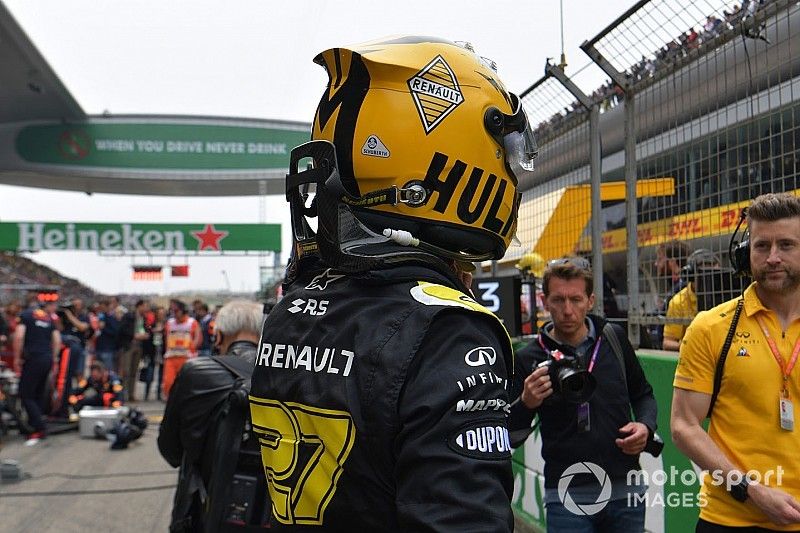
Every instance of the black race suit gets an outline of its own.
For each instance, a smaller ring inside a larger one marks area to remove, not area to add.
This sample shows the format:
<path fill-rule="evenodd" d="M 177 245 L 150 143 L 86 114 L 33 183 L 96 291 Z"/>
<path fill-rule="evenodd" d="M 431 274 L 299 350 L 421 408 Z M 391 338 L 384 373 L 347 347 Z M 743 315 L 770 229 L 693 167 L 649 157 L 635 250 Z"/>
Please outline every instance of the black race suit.
<path fill-rule="evenodd" d="M 499 320 L 466 295 L 454 277 L 420 266 L 403 266 L 349 277 L 321 267 L 300 277 L 269 315 L 264 326 L 252 381 L 251 408 L 254 429 L 259 435 L 274 511 L 273 529 L 320 531 L 423 531 L 500 532 L 514 529 L 510 502 L 513 486 L 507 428 L 509 374 L 513 367 L 510 341 Z"/>

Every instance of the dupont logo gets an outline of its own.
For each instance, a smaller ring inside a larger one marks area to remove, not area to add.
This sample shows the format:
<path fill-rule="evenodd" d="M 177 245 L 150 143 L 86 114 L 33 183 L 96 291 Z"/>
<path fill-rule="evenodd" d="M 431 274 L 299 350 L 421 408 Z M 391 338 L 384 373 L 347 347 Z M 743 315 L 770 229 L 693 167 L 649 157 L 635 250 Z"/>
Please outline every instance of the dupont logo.
<path fill-rule="evenodd" d="M 496 425 L 489 421 L 476 421 L 463 426 L 448 438 L 448 446 L 458 454 L 479 459 L 506 459 L 510 457 L 511 447 L 509 434 L 507 428 L 502 425 Z"/>
<path fill-rule="evenodd" d="M 440 54 L 407 82 L 423 125 L 427 134 L 439 125 L 464 99 L 457 80 L 452 70 L 442 56 Z"/>

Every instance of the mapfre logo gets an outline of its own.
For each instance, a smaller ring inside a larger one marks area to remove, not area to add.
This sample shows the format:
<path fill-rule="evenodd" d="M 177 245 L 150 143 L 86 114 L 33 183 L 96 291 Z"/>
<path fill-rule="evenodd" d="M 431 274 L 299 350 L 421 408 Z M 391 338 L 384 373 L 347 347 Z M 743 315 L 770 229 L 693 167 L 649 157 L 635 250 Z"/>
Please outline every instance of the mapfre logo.
<path fill-rule="evenodd" d="M 426 133 L 430 133 L 459 105 L 465 100 L 454 73 L 442 56 L 438 55 L 407 82 Z"/>
<path fill-rule="evenodd" d="M 326 313 L 329 300 L 320 300 L 310 299 L 306 300 L 298 298 L 292 301 L 292 307 L 288 308 L 287 311 L 293 314 L 299 313 L 312 315 L 313 316 L 320 316 Z"/>
<path fill-rule="evenodd" d="M 467 365 L 474 367 L 489 365 L 489 366 L 494 365 L 497 359 L 497 355 L 495 349 L 489 345 L 485 347 L 478 347 L 471 350 L 465 354 L 465 361 Z"/>

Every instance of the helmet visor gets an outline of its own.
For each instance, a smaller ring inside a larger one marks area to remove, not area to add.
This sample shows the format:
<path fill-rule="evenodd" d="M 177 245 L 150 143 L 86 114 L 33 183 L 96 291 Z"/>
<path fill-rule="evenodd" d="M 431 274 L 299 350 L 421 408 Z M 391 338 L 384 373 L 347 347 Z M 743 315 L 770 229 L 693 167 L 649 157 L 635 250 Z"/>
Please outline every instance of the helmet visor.
<path fill-rule="evenodd" d="M 504 149 L 506 161 L 509 170 L 514 176 L 518 182 L 529 173 L 534 171 L 534 160 L 538 154 L 538 148 L 533 131 L 529 124 L 527 116 L 518 97 L 514 94 L 510 94 L 514 110 L 513 115 L 504 115 L 501 143 Z"/>

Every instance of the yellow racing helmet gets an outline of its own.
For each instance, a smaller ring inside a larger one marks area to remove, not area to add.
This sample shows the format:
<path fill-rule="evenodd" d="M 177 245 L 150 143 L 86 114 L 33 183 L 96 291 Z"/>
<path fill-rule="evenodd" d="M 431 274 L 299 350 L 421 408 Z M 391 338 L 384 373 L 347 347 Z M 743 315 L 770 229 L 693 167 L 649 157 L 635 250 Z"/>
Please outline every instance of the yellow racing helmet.
<path fill-rule="evenodd" d="M 303 157 L 311 157 L 315 169 L 327 166 L 314 180 L 324 179 L 325 188 L 334 201 L 329 205 L 318 197 L 320 252 L 334 241 L 342 253 L 353 256 L 389 256 L 399 253 L 397 247 L 416 248 L 440 257 L 475 261 L 502 257 L 515 234 L 519 201 L 517 185 L 523 174 L 532 171 L 537 147 L 519 98 L 505 90 L 492 62 L 478 56 L 470 46 L 430 37 L 405 37 L 383 39 L 352 46 L 325 50 L 314 59 L 328 72 L 329 82 L 315 114 L 311 142 L 295 149 L 292 160 L 295 173 L 302 173 L 299 163 Z M 292 167 L 286 188 L 311 181 L 312 176 L 291 180 Z M 331 143 L 336 160 L 320 146 L 321 141 Z M 333 211 L 338 220 L 326 219 L 325 211 Z"/>
<path fill-rule="evenodd" d="M 546 264 L 541 255 L 535 252 L 530 251 L 521 257 L 515 267 L 522 272 L 526 273 L 530 273 L 537 277 L 542 278 Z"/>

